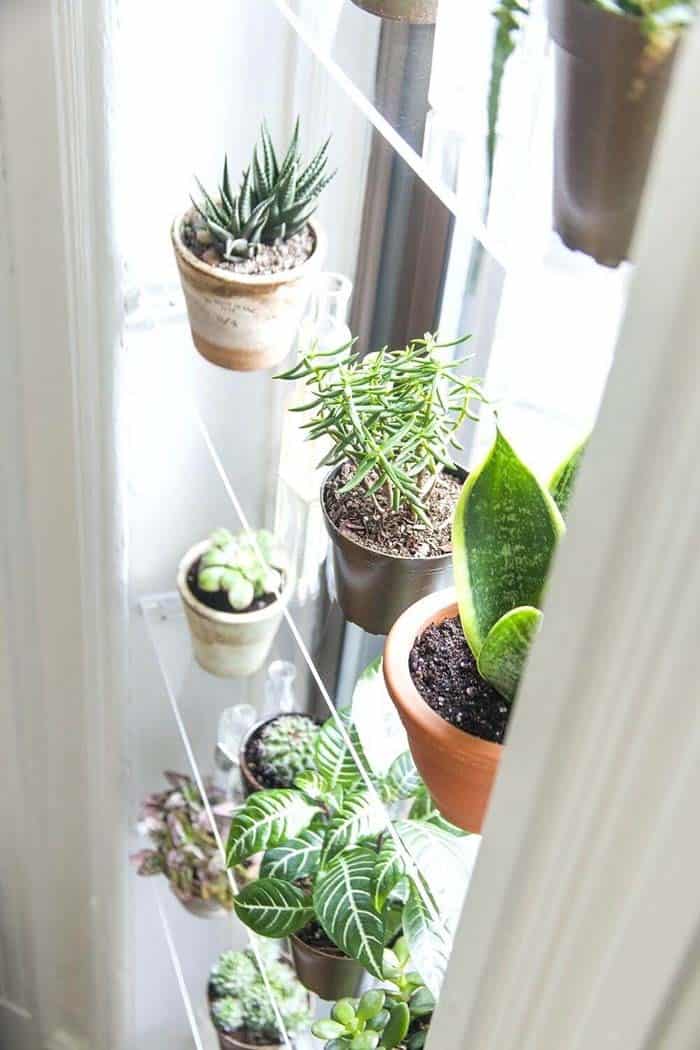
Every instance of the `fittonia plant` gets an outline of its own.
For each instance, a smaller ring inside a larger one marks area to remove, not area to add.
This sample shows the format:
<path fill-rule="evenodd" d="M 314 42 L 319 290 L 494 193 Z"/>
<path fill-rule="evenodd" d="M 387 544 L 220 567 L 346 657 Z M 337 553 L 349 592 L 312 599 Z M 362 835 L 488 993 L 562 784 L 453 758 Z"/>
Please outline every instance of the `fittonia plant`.
<path fill-rule="evenodd" d="M 193 205 L 204 221 L 212 237 L 220 245 L 224 259 L 251 258 L 256 252 L 259 244 L 272 244 L 287 240 L 302 229 L 315 212 L 320 194 L 334 176 L 327 173 L 329 138 L 319 149 L 308 164 L 303 164 L 299 148 L 299 122 L 298 118 L 284 159 L 278 160 L 267 126 L 263 123 L 259 141 L 254 150 L 252 160 L 244 172 L 239 189 L 234 193 L 230 183 L 227 157 L 224 161 L 222 180 L 215 195 L 211 195 L 198 183 L 203 199 L 201 203 L 193 201 Z"/>
<path fill-rule="evenodd" d="M 231 607 L 236 611 L 247 609 L 255 599 L 267 594 L 278 595 L 282 582 L 282 575 L 279 569 L 284 561 L 284 556 L 269 532 L 262 530 L 255 533 L 242 533 L 235 538 L 228 530 L 222 528 L 215 531 L 210 538 L 208 550 L 200 557 L 196 581 L 202 591 L 213 593 L 220 590 L 226 593 Z"/>
<path fill-rule="evenodd" d="M 269 768 L 274 774 L 276 783 L 280 786 L 292 786 L 296 777 L 312 766 L 314 761 L 316 741 L 319 730 L 317 725 L 307 716 L 291 714 L 276 718 L 263 727 L 259 735 L 259 760 L 262 765 Z"/>
<path fill-rule="evenodd" d="M 477 662 L 479 673 L 507 699 L 513 701 L 530 645 L 542 621 L 540 606 L 552 554 L 565 531 L 564 516 L 585 446 L 580 444 L 557 470 L 546 489 L 519 458 L 498 428 L 495 440 L 483 462 L 469 476 L 458 502 L 453 527 L 453 558 L 460 616 L 465 638 Z"/>

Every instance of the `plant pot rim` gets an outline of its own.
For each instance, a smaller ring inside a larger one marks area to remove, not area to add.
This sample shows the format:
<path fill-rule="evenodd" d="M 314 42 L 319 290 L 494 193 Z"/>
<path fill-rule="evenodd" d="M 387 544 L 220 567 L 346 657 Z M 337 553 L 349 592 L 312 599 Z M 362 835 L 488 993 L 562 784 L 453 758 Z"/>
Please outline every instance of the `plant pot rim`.
<path fill-rule="evenodd" d="M 615 19 L 616 24 L 634 27 L 642 34 L 642 17 L 627 12 L 610 10 L 595 3 L 590 3 L 585 0 L 547 0 L 548 22 L 551 21 L 551 13 L 555 8 L 563 11 L 566 7 L 577 8 L 585 12 L 584 17 L 588 17 L 591 22 L 597 21 L 601 24 Z"/>
<path fill-rule="evenodd" d="M 307 220 L 307 224 L 311 229 L 314 239 L 314 249 L 311 255 L 301 264 L 293 268 L 272 274 L 246 274 L 233 272 L 204 262 L 187 247 L 182 238 L 182 228 L 185 218 L 192 209 L 188 208 L 176 217 L 171 228 L 171 236 L 175 252 L 188 266 L 202 274 L 228 284 L 257 289 L 272 288 L 292 282 L 304 276 L 308 269 L 324 258 L 327 244 L 327 237 L 321 224 L 314 218 Z"/>
<path fill-rule="evenodd" d="M 267 790 L 254 775 L 247 761 L 246 754 L 246 749 L 254 734 L 258 732 L 262 727 L 282 717 L 297 716 L 304 717 L 314 722 L 317 722 L 312 716 L 305 712 L 289 711 L 291 712 L 279 712 L 267 718 L 262 719 L 251 726 L 244 736 L 239 747 L 239 767 L 243 776 L 247 778 L 251 783 L 255 785 L 255 790 L 260 791 Z"/>
<path fill-rule="evenodd" d="M 416 639 L 429 625 L 459 615 L 456 588 L 451 587 L 429 595 L 410 606 L 396 621 L 386 639 L 383 656 L 383 671 L 387 688 L 396 706 L 428 734 L 437 748 L 472 752 L 476 751 L 496 761 L 502 753 L 503 745 L 482 738 L 453 726 L 434 711 L 421 696 L 413 681 L 409 668 L 409 654 Z"/>
<path fill-rule="evenodd" d="M 266 1048 L 281 1047 L 285 1044 L 281 1042 L 257 1043 L 250 1043 L 237 1036 L 235 1032 L 224 1031 L 217 1026 L 210 1006 L 210 1019 L 218 1037 L 223 1037 L 242 1047 L 250 1048 L 250 1050 L 266 1050 Z"/>
<path fill-rule="evenodd" d="M 441 554 L 422 557 L 414 557 L 407 555 L 399 555 L 386 552 L 381 552 L 365 546 L 339 530 L 330 518 L 326 506 L 325 498 L 327 486 L 335 475 L 347 461 L 343 461 L 328 472 L 321 485 L 320 494 L 320 502 L 326 527 L 333 541 L 338 544 L 347 544 L 378 560 L 383 559 L 390 562 L 403 563 L 417 565 L 421 563 L 429 565 L 452 558 L 452 551 Z M 457 464 L 454 470 L 444 472 L 456 474 L 464 484 L 468 473 L 465 468 Z M 464 479 L 460 478 L 463 473 Z"/>
<path fill-rule="evenodd" d="M 203 540 L 191 547 L 185 554 L 179 564 L 177 574 L 177 587 L 183 601 L 196 613 L 214 622 L 227 625 L 245 625 L 254 624 L 265 620 L 284 610 L 291 598 L 295 583 L 292 570 L 289 566 L 278 567 L 285 573 L 285 582 L 282 592 L 275 600 L 263 608 L 249 612 L 229 613 L 213 609 L 202 602 L 192 593 L 187 583 L 187 575 L 192 565 L 209 547 L 211 541 Z"/>
<path fill-rule="evenodd" d="M 341 961 L 347 961 L 362 966 L 358 961 L 347 955 L 339 949 L 322 948 L 308 943 L 300 938 L 297 933 L 290 934 L 290 939 L 301 945 L 302 949 L 307 950 L 314 955 Z"/>

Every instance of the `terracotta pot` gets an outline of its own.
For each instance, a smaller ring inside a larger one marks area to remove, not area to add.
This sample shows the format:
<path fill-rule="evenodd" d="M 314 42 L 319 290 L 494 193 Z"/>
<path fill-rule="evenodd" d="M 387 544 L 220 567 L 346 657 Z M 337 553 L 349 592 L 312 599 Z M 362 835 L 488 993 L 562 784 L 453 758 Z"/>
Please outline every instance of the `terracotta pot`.
<path fill-rule="evenodd" d="M 307 989 L 326 1001 L 333 1001 L 345 997 L 354 997 L 357 993 L 364 974 L 364 969 L 360 963 L 346 956 L 338 950 L 315 947 L 304 942 L 296 935 L 292 935 L 290 939 L 293 958 L 298 977 Z"/>
<path fill-rule="evenodd" d="M 315 238 L 315 250 L 307 261 L 294 269 L 270 275 L 237 274 L 203 262 L 185 246 L 181 234 L 184 214 L 173 222 L 171 235 L 189 318 L 193 341 L 200 354 L 212 363 L 234 371 L 248 371 L 269 368 L 278 364 L 290 350 L 325 256 L 326 238 L 318 222 L 309 222 Z"/>
<path fill-rule="evenodd" d="M 640 18 L 613 13 L 585 0 L 548 0 L 549 31 L 556 45 L 556 100 L 553 203 L 554 227 L 569 248 L 585 252 L 603 265 L 616 266 L 627 257 L 677 49 L 677 41 L 665 54 L 653 56 L 648 38 L 640 31 Z"/>
<path fill-rule="evenodd" d="M 264 608 L 251 612 L 233 613 L 221 612 L 210 608 L 193 595 L 187 583 L 187 574 L 192 565 L 210 547 L 207 540 L 192 547 L 181 560 L 177 575 L 177 585 L 185 610 L 191 634 L 194 656 L 201 667 L 219 677 L 239 677 L 254 674 L 265 661 L 277 631 L 285 608 L 292 596 L 295 583 L 291 571 L 286 569 L 284 588 L 279 598 Z"/>
<path fill-rule="evenodd" d="M 394 556 L 369 550 L 340 532 L 327 515 L 325 503 L 325 488 L 341 467 L 337 466 L 327 477 L 321 489 L 321 503 L 326 527 L 332 542 L 334 576 L 338 602 L 346 619 L 372 634 L 385 635 L 404 610 L 421 598 L 453 583 L 452 553 L 424 558 Z M 463 482 L 466 478 L 466 472 L 460 468 L 453 472 Z"/>
<path fill-rule="evenodd" d="M 452 823 L 469 832 L 480 832 L 492 787 L 502 752 L 502 745 L 480 739 L 451 725 L 432 710 L 420 695 L 413 682 L 409 669 L 409 655 L 415 641 L 429 625 L 458 615 L 455 589 L 433 594 L 411 606 L 397 621 L 388 635 L 384 648 L 383 667 L 386 685 L 407 732 L 411 752 L 417 767 L 440 812 Z"/>
<path fill-rule="evenodd" d="M 241 743 L 239 751 L 239 766 L 244 794 L 246 798 L 255 791 L 266 790 L 265 786 L 257 779 L 251 769 L 246 756 L 246 750 L 253 736 L 266 725 L 281 718 L 290 717 L 307 717 L 314 722 L 311 716 L 306 715 L 302 712 L 283 712 L 254 724 L 245 735 Z"/>
<path fill-rule="evenodd" d="M 414 24 L 435 24 L 437 18 L 438 0 L 352 0 L 357 6 L 379 17 Z"/>

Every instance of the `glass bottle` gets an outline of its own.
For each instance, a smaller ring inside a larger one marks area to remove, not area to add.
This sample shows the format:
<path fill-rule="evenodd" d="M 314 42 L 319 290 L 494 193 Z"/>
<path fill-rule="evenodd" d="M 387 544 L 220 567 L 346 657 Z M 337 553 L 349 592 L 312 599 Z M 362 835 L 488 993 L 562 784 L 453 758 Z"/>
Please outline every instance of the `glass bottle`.
<path fill-rule="evenodd" d="M 237 801 L 242 797 L 239 768 L 239 751 L 243 738 L 256 721 L 256 710 L 251 704 L 236 704 L 224 710 L 219 717 L 217 733 L 217 740 L 214 757 L 214 784 L 225 793 L 227 799 Z"/>
<path fill-rule="evenodd" d="M 295 709 L 296 699 L 294 688 L 294 683 L 296 676 L 296 669 L 293 663 L 283 660 L 275 660 L 269 664 L 265 686 L 265 698 L 264 717 L 268 718 L 281 713 L 290 713 Z"/>

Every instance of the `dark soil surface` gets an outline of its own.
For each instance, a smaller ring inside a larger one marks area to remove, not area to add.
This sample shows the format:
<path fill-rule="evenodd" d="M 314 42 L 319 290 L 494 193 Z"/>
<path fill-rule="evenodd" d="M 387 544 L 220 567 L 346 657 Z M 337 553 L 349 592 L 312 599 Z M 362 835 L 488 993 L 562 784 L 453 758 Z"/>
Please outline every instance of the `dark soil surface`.
<path fill-rule="evenodd" d="M 247 1044 L 258 1045 L 281 1045 L 279 1033 L 274 1029 L 261 1032 L 259 1031 L 252 1031 L 245 1027 L 241 1027 L 230 1032 L 223 1029 L 218 1029 L 222 1034 L 240 1042 Z"/>
<path fill-rule="evenodd" d="M 465 640 L 459 618 L 455 617 L 428 627 L 414 644 L 409 657 L 409 668 L 415 685 L 422 697 L 435 712 L 455 727 L 488 741 L 502 743 L 510 711 L 510 705 L 494 688 L 482 679 L 478 673 L 475 660 Z"/>
<path fill-rule="evenodd" d="M 182 228 L 182 239 L 187 248 L 203 262 L 234 273 L 254 275 L 270 275 L 298 267 L 308 260 L 315 250 L 315 239 L 311 229 L 308 225 L 287 240 L 273 245 L 261 244 L 253 258 L 236 259 L 232 261 L 226 260 L 223 255 L 224 246 L 213 240 L 206 226 L 197 213 L 191 210 L 185 218 Z"/>
<path fill-rule="evenodd" d="M 343 952 L 328 938 L 324 930 L 316 920 L 313 920 L 297 932 L 296 936 L 305 943 L 317 949 L 324 950 L 331 950 L 334 954 L 345 957 Z"/>
<path fill-rule="evenodd" d="M 386 494 L 379 492 L 374 499 L 367 496 L 363 485 L 339 497 L 338 490 L 351 478 L 353 467 L 344 463 L 325 488 L 325 503 L 328 516 L 341 533 L 367 549 L 394 556 L 423 558 L 451 553 L 451 529 L 454 512 L 463 484 L 457 477 L 444 473 L 439 475 L 425 502 L 427 512 L 432 524 L 428 526 L 414 516 L 407 507 L 395 512 L 389 509 Z"/>
<path fill-rule="evenodd" d="M 206 606 L 220 612 L 232 614 L 239 614 L 252 612 L 265 608 L 277 600 L 276 595 L 271 593 L 265 594 L 253 600 L 248 607 L 242 610 L 234 610 L 229 601 L 227 593 L 222 590 L 211 592 L 202 590 L 197 583 L 197 579 L 200 559 L 198 558 L 189 569 L 187 576 L 187 585 L 193 595 Z"/>
<path fill-rule="evenodd" d="M 277 771 L 265 763 L 261 756 L 261 750 L 260 735 L 262 731 L 271 722 L 267 721 L 258 727 L 246 744 L 245 757 L 251 773 L 255 778 L 265 789 L 282 788 L 287 788 L 293 785 L 285 779 L 280 778 Z M 295 712 L 296 716 L 303 717 L 300 713 Z"/>

